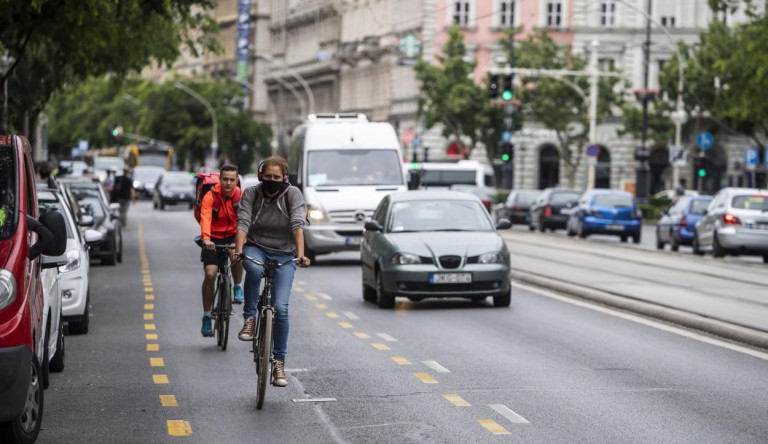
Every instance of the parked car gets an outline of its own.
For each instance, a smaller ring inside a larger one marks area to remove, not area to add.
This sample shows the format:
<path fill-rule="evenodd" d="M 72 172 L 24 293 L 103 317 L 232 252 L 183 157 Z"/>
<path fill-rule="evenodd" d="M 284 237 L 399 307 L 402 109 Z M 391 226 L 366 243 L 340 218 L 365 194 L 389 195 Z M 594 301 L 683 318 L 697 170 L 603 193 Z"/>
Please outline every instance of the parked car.
<path fill-rule="evenodd" d="M 524 189 L 511 191 L 503 205 L 497 206 L 496 219 L 509 219 L 513 225 L 529 225 L 530 221 L 530 210 L 531 206 L 541 192 L 540 190 L 530 190 Z"/>
<path fill-rule="evenodd" d="M 669 189 L 665 190 L 655 193 L 654 196 L 656 198 L 666 198 L 670 200 L 674 200 L 676 193 L 676 189 Z M 686 189 L 684 192 L 684 196 L 697 196 L 699 195 L 698 191 Z"/>
<path fill-rule="evenodd" d="M 91 190 L 97 192 L 104 204 L 108 206 L 110 205 L 110 198 L 107 194 L 106 191 L 101 183 L 83 178 L 64 178 L 62 179 L 57 179 L 57 183 L 60 183 L 59 188 L 65 193 L 64 189 L 74 190 L 81 189 Z M 77 205 L 73 205 L 73 208 L 77 209 Z M 119 205 L 115 208 L 119 209 Z"/>
<path fill-rule="evenodd" d="M 469 185 L 454 185 L 449 189 L 456 191 L 471 193 L 478 197 L 483 205 L 495 221 L 494 215 L 495 211 L 493 205 L 493 200 L 497 190 L 487 187 L 481 187 Z"/>
<path fill-rule="evenodd" d="M 79 214 L 91 216 L 93 220 L 82 219 L 77 223 L 82 227 L 91 227 L 100 232 L 103 238 L 101 242 L 95 244 L 90 251 L 90 259 L 100 259 L 102 264 L 109 265 L 114 265 L 118 262 L 122 262 L 123 248 L 122 232 L 118 221 L 119 217 L 105 204 L 102 196 L 97 189 L 92 188 L 68 185 L 65 185 L 74 197 L 79 208 Z"/>
<path fill-rule="evenodd" d="M 83 161 L 69 160 L 63 160 L 58 163 L 59 176 L 77 177 L 81 177 L 88 171 L 88 167 L 87 163 Z"/>
<path fill-rule="evenodd" d="M 661 217 L 657 223 L 656 230 L 656 245 L 657 249 L 663 249 L 666 244 L 669 244 L 672 251 L 678 251 L 680 245 L 692 245 L 696 225 L 702 217 L 712 199 L 712 196 L 682 196 L 666 211 L 662 212 Z"/>
<path fill-rule="evenodd" d="M 530 208 L 530 214 L 529 229 L 532 231 L 536 229 L 543 232 L 547 229 L 553 231 L 557 229 L 565 229 L 567 224 L 569 213 L 568 203 L 574 206 L 582 192 L 573 190 L 557 188 L 547 188 L 537 196 Z"/>
<path fill-rule="evenodd" d="M 116 173 L 123 171 L 125 164 L 124 160 L 120 157 L 106 156 L 98 156 L 93 159 L 93 167 L 94 173 L 99 179 L 99 181 L 103 183 L 107 176 L 109 170 L 113 171 Z"/>
<path fill-rule="evenodd" d="M 62 314 L 70 334 L 87 334 L 89 329 L 89 308 L 90 304 L 89 279 L 90 258 L 89 249 L 94 245 L 102 241 L 103 236 L 99 231 L 92 229 L 79 230 L 73 209 L 69 206 L 65 198 L 58 190 L 44 187 L 39 185 L 38 189 L 39 203 L 41 210 L 46 208 L 58 210 L 64 217 L 67 235 L 66 253 L 60 258 L 64 263 L 58 268 L 59 284 L 62 300 Z"/>
<path fill-rule="evenodd" d="M 153 194 L 153 208 L 157 209 L 164 210 L 166 205 L 171 205 L 186 204 L 192 210 L 195 198 L 195 186 L 193 182 L 195 177 L 185 172 L 164 172 L 160 177 L 156 183 Z"/>
<path fill-rule="evenodd" d="M 567 226 L 567 232 L 569 236 L 577 236 L 584 238 L 592 234 L 607 234 L 619 236 L 622 242 L 626 242 L 630 236 L 634 243 L 640 243 L 642 229 L 641 214 L 631 193 L 614 190 L 597 189 L 585 192 L 578 200 L 575 206 L 571 204 L 571 208 Z"/>
<path fill-rule="evenodd" d="M 411 191 L 391 194 L 385 197 L 376 209 L 372 219 L 366 223 L 361 249 L 363 300 L 375 302 L 382 308 L 393 308 L 396 296 L 404 296 L 415 302 L 427 298 L 459 297 L 480 300 L 492 295 L 495 306 L 510 306 L 510 255 L 505 243 L 495 230 L 509 228 L 512 224 L 507 220 L 498 221 L 496 228 L 478 198 L 470 194 L 445 191 Z"/>
<path fill-rule="evenodd" d="M 241 177 L 240 187 L 244 190 L 252 186 L 256 185 L 260 182 L 257 175 L 246 175 Z"/>
<path fill-rule="evenodd" d="M 44 402 L 43 369 L 48 369 L 46 335 L 47 319 L 45 311 L 44 290 L 41 273 L 41 254 L 61 255 L 65 248 L 65 229 L 61 214 L 54 211 L 40 216 L 34 182 L 34 171 L 29 142 L 21 136 L 0 136 L 0 443 L 26 443 L 35 441 L 42 423 Z"/>
<path fill-rule="evenodd" d="M 706 251 L 711 251 L 714 257 L 722 257 L 726 255 L 739 255 L 743 254 L 762 255 L 764 263 L 768 263 L 768 190 L 764 189 L 736 188 L 724 188 L 714 196 L 701 220 L 696 227 L 693 248 L 695 254 L 702 254 Z"/>
<path fill-rule="evenodd" d="M 164 168 L 155 166 L 138 166 L 133 169 L 132 176 L 134 189 L 135 189 L 137 198 L 143 197 L 148 198 L 152 198 L 156 182 L 166 171 Z"/>

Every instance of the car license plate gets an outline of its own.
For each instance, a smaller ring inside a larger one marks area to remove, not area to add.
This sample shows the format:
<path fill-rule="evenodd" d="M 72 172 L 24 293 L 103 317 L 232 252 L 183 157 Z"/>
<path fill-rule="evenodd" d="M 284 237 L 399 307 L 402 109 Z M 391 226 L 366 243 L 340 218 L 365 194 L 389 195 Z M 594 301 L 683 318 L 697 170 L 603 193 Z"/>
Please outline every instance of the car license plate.
<path fill-rule="evenodd" d="M 362 240 L 362 237 L 347 237 L 345 240 L 345 244 L 348 245 L 360 245 Z"/>
<path fill-rule="evenodd" d="M 430 274 L 429 278 L 430 284 L 466 284 L 472 282 L 472 273 L 442 273 L 440 274 Z"/>
<path fill-rule="evenodd" d="M 622 231 L 624 230 L 624 226 L 622 225 L 607 225 L 606 228 L 607 230 L 614 231 Z"/>

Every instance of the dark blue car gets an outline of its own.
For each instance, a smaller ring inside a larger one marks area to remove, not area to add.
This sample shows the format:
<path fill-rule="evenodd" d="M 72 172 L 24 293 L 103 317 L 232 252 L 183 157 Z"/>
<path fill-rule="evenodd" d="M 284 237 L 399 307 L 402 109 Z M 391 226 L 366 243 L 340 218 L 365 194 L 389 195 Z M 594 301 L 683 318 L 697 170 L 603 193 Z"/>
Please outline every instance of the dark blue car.
<path fill-rule="evenodd" d="M 579 199 L 576 206 L 571 208 L 567 226 L 567 231 L 569 236 L 577 235 L 582 238 L 592 234 L 606 234 L 619 236 L 622 242 L 626 242 L 631 237 L 634 243 L 639 243 L 641 238 L 641 214 L 637 207 L 634 197 L 628 192 L 609 190 L 591 190 L 584 193 Z"/>
<path fill-rule="evenodd" d="M 672 251 L 677 251 L 680 245 L 692 245 L 695 234 L 695 226 L 699 222 L 713 197 L 711 196 L 682 196 L 663 213 L 657 224 L 656 231 L 656 248 L 663 249 L 666 244 L 669 244 Z"/>

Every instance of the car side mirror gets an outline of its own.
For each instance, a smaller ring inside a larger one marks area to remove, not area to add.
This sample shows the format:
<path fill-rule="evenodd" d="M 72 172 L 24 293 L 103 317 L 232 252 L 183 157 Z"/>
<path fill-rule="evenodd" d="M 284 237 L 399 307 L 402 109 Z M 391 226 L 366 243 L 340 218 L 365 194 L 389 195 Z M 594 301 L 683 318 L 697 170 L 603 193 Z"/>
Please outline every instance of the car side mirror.
<path fill-rule="evenodd" d="M 511 220 L 503 218 L 497 221 L 496 225 L 496 229 L 499 230 L 503 230 L 510 229 L 512 226 Z"/>
<path fill-rule="evenodd" d="M 91 229 L 86 229 L 83 234 L 84 239 L 87 246 L 90 246 L 98 243 L 103 240 L 103 235 L 99 231 Z"/>
<path fill-rule="evenodd" d="M 379 222 L 375 220 L 370 220 L 365 223 L 364 227 L 366 231 L 372 231 L 379 232 L 383 231 L 383 228 Z"/>
<path fill-rule="evenodd" d="M 94 225 L 94 220 L 93 216 L 85 214 L 84 214 L 79 217 L 78 225 L 84 227 L 89 227 Z"/>
<path fill-rule="evenodd" d="M 50 235 L 40 230 L 38 239 L 36 243 L 30 247 L 29 259 L 34 261 L 39 255 L 58 256 L 65 254 L 67 238 L 65 222 L 63 216 L 57 211 L 51 211 L 40 216 L 39 221 L 50 233 Z"/>

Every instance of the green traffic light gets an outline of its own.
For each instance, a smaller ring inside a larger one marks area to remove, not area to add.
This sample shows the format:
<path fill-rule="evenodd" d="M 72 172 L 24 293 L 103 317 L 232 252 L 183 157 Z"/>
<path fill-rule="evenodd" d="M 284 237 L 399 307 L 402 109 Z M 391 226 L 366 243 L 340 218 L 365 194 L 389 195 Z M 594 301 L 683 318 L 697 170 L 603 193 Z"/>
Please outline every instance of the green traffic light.
<path fill-rule="evenodd" d="M 412 162 L 411 165 L 411 169 L 413 170 L 417 170 L 418 168 L 418 163 L 416 162 Z"/>
<path fill-rule="evenodd" d="M 703 178 L 704 177 L 707 175 L 706 170 L 702 168 L 701 167 L 698 171 L 698 176 Z"/>
<path fill-rule="evenodd" d="M 117 137 L 119 133 L 117 128 L 116 128 L 112 130 L 112 135 L 116 137 Z"/>
<path fill-rule="evenodd" d="M 501 157 L 502 161 L 507 162 L 510 160 L 510 155 L 505 153 L 504 155 L 503 153 Z"/>
<path fill-rule="evenodd" d="M 513 95 L 512 91 L 508 90 L 503 91 L 503 92 L 501 96 L 503 100 L 507 101 L 512 100 L 513 96 Z"/>

